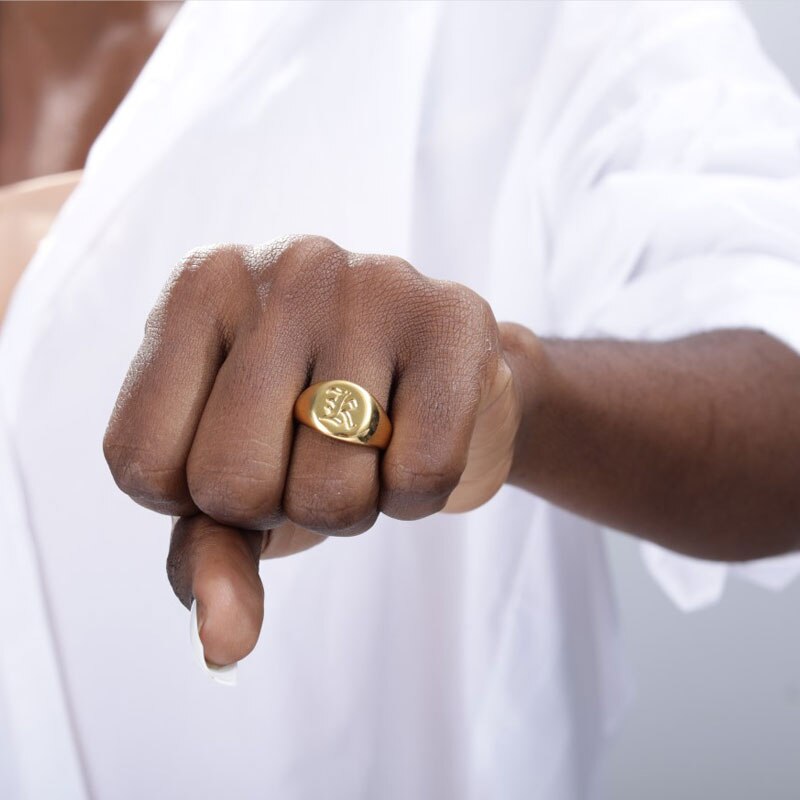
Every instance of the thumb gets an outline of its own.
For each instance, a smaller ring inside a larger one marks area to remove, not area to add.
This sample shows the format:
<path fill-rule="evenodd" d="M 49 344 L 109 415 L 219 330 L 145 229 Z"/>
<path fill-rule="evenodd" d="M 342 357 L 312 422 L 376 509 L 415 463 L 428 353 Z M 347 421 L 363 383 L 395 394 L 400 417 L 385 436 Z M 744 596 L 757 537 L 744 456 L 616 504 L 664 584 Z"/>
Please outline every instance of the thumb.
<path fill-rule="evenodd" d="M 193 599 L 196 603 L 198 627 L 206 661 L 211 665 L 222 666 L 234 663 L 250 653 L 257 642 L 263 620 L 264 606 L 264 593 L 258 570 L 263 534 L 259 532 L 242 530 L 222 525 L 203 514 L 179 518 L 173 529 L 167 563 L 168 576 L 173 589 L 182 603 L 189 608 Z"/>

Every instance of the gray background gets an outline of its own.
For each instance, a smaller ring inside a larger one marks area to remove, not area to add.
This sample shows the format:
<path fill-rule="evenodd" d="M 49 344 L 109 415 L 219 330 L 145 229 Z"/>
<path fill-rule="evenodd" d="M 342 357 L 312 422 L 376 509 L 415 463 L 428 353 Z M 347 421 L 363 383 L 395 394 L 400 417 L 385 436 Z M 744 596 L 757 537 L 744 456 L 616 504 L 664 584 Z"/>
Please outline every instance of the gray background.
<path fill-rule="evenodd" d="M 674 608 L 644 571 L 635 541 L 619 534 L 609 538 L 609 550 L 616 584 L 623 631 L 637 684 L 637 696 L 610 750 L 609 800 L 800 800 L 800 580 L 779 595 L 733 580 L 719 605 L 687 616 Z M 800 90 L 800 0 L 751 0 L 743 3 L 769 53 Z"/>

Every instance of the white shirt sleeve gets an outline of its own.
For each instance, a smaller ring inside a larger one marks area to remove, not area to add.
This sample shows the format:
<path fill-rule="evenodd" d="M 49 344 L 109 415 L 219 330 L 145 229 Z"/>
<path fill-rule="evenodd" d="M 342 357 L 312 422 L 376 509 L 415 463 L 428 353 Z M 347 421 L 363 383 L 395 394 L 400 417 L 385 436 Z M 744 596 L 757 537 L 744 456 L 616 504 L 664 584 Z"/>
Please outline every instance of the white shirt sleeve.
<path fill-rule="evenodd" d="M 538 191 L 550 232 L 550 289 L 560 336 L 666 339 L 715 328 L 754 327 L 768 332 L 800 352 L 800 102 L 783 76 L 768 61 L 741 10 L 726 3 L 625 3 L 605 19 L 588 4 L 564 4 L 556 28 L 558 34 L 545 66 L 563 94 L 553 105 L 553 122 L 542 148 Z M 771 588 L 780 588 L 800 572 L 800 554 L 734 566 L 691 559 L 645 543 L 643 557 L 652 575 L 682 609 L 700 608 L 720 598 L 728 574 L 742 575 Z"/>

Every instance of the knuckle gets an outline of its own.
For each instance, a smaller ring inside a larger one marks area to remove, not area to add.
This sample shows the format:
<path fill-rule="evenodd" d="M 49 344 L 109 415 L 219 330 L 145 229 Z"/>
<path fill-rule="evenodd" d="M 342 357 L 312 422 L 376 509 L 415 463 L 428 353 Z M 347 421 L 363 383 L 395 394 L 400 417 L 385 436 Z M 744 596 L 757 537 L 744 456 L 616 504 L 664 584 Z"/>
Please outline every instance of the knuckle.
<path fill-rule="evenodd" d="M 396 316 L 407 317 L 418 308 L 429 280 L 422 275 L 408 262 L 400 257 L 389 255 L 373 255 L 351 254 L 349 261 L 348 279 L 353 289 L 353 298 L 366 312 L 371 308 L 377 309 L 377 316 L 383 320 Z M 374 288 L 380 286 L 380 297 L 376 297 Z"/>
<path fill-rule="evenodd" d="M 376 503 L 354 496 L 353 492 L 330 487 L 328 491 L 299 487 L 289 493 L 285 500 L 286 516 L 297 525 L 315 532 L 344 535 L 361 533 L 373 524 L 377 516 Z"/>
<path fill-rule="evenodd" d="M 280 253 L 279 260 L 284 264 L 288 263 L 292 269 L 311 264 L 315 265 L 321 260 L 341 257 L 345 252 L 341 247 L 331 240 L 323 236 L 303 234 L 287 237 L 278 241 L 275 248 Z"/>
<path fill-rule="evenodd" d="M 186 510 L 187 502 L 183 467 L 167 466 L 160 462 L 150 453 L 139 447 L 127 444 L 122 444 L 106 439 L 103 444 L 104 455 L 116 483 L 120 489 L 138 503 L 148 508 L 164 513 L 180 513 Z"/>
<path fill-rule="evenodd" d="M 248 270 L 248 248 L 236 245 L 219 245 L 191 250 L 174 268 L 146 321 L 145 331 L 155 335 L 173 320 L 186 318 L 220 324 L 226 299 L 235 294 L 240 304 L 244 302 L 252 279 Z"/>
<path fill-rule="evenodd" d="M 418 270 L 409 262 L 404 258 L 397 256 L 388 256 L 387 258 L 389 266 L 397 272 L 413 279 L 418 279 L 422 277 Z"/>
<path fill-rule="evenodd" d="M 175 269 L 170 282 L 174 292 L 204 295 L 229 285 L 233 275 L 245 266 L 245 248 L 237 245 L 218 245 L 211 247 L 196 248 L 188 253 Z"/>
<path fill-rule="evenodd" d="M 471 330 L 482 330 L 494 325 L 494 316 L 490 304 L 480 295 L 468 287 L 453 281 L 435 281 L 438 285 L 435 292 L 436 300 L 440 311 L 462 323 L 467 323 Z"/>
<path fill-rule="evenodd" d="M 417 287 L 421 281 L 428 280 L 418 272 L 415 267 L 402 257 L 388 254 L 375 254 L 349 253 L 349 260 L 354 271 L 365 276 L 364 280 L 375 281 L 375 279 L 396 281 L 399 285 L 407 287 Z"/>
<path fill-rule="evenodd" d="M 310 319 L 325 316 L 325 311 L 330 309 L 330 298 L 336 295 L 336 288 L 341 280 L 343 268 L 347 265 L 348 254 L 331 240 L 317 236 L 294 236 L 277 242 L 269 246 L 273 253 L 272 260 L 275 266 L 270 283 L 270 297 L 276 311 L 290 318 Z"/>
<path fill-rule="evenodd" d="M 496 324 L 492 310 L 488 302 L 470 288 L 458 283 L 419 276 L 411 279 L 412 284 L 406 294 L 406 303 L 396 305 L 403 308 L 404 324 L 399 337 L 399 349 L 403 364 L 408 364 L 423 352 L 427 360 L 440 358 L 450 362 L 453 358 L 470 365 L 481 364 L 497 350 Z"/>
<path fill-rule="evenodd" d="M 241 470 L 236 471 L 190 467 L 188 473 L 188 488 L 195 505 L 208 516 L 220 523 L 250 530 L 265 530 L 277 522 L 280 515 L 280 493 L 267 485 L 262 477 L 249 474 Z"/>

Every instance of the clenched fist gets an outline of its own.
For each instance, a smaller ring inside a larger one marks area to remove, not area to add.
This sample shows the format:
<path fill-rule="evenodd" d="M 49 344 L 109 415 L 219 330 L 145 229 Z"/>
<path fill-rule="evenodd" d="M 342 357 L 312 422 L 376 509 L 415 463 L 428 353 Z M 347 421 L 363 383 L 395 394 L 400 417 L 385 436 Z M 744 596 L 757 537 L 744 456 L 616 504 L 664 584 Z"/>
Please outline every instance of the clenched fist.
<path fill-rule="evenodd" d="M 509 475 L 521 413 L 519 389 L 501 348 L 499 328 L 487 303 L 466 287 L 425 277 L 400 258 L 350 253 L 325 238 L 305 236 L 276 241 L 263 247 L 226 246 L 193 252 L 175 269 L 146 324 L 144 340 L 124 382 L 104 440 L 104 452 L 118 486 L 144 507 L 177 517 L 169 557 L 169 575 L 177 595 L 187 606 L 196 597 L 206 658 L 213 663 L 228 663 L 245 655 L 255 644 L 264 613 L 257 558 L 290 554 L 332 535 L 358 534 L 372 526 L 379 513 L 410 521 L 443 510 L 468 510 L 488 501 Z M 368 389 L 388 412 L 394 433 L 386 451 L 336 441 L 293 421 L 293 402 L 308 385 L 332 379 L 350 380 Z"/>

